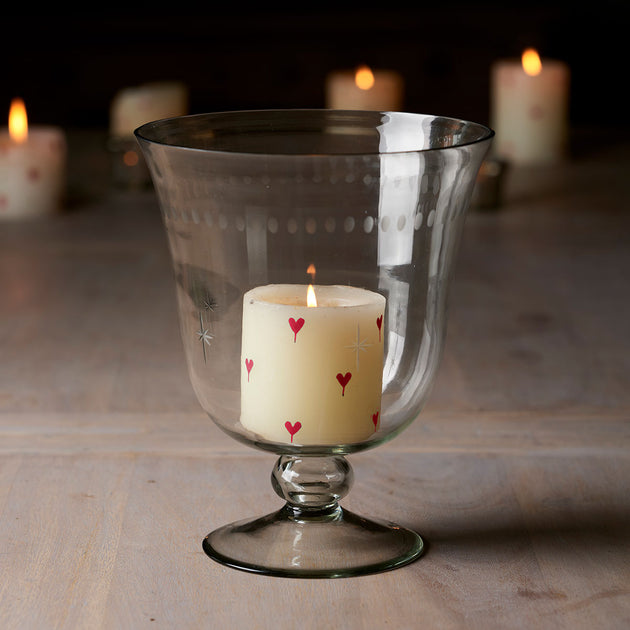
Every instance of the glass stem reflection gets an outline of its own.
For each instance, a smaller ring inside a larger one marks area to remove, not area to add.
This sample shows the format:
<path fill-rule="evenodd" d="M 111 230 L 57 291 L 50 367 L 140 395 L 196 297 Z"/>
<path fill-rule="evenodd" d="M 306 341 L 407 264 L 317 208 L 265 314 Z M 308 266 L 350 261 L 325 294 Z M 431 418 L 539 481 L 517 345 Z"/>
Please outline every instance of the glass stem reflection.
<path fill-rule="evenodd" d="M 276 493 L 287 502 L 287 507 L 295 517 L 334 516 L 339 509 L 338 501 L 348 493 L 353 481 L 353 470 L 344 456 L 319 457 L 315 456 L 298 456 L 284 455 L 277 460 L 271 475 L 272 485 Z"/>

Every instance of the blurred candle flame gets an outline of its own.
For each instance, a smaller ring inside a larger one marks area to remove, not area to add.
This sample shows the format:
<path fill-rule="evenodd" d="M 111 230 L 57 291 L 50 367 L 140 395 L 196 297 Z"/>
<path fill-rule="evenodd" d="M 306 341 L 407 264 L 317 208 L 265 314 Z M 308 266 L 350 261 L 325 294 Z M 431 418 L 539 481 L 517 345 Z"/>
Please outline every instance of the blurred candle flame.
<path fill-rule="evenodd" d="M 540 58 L 536 50 L 532 48 L 528 48 L 523 52 L 521 61 L 523 69 L 527 75 L 532 76 L 537 76 L 542 71 L 542 66 Z"/>
<path fill-rule="evenodd" d="M 10 137 L 16 142 L 21 143 L 26 141 L 28 137 L 28 126 L 26 110 L 23 100 L 18 98 L 13 99 L 10 107 L 8 124 Z"/>
<path fill-rule="evenodd" d="M 126 166 L 132 167 L 137 165 L 139 160 L 138 152 L 131 150 L 127 150 L 123 155 L 123 161 Z"/>
<path fill-rule="evenodd" d="M 358 88 L 362 90 L 368 90 L 372 88 L 375 82 L 373 74 L 371 70 L 368 66 L 361 66 L 356 70 L 355 77 L 355 83 Z"/>

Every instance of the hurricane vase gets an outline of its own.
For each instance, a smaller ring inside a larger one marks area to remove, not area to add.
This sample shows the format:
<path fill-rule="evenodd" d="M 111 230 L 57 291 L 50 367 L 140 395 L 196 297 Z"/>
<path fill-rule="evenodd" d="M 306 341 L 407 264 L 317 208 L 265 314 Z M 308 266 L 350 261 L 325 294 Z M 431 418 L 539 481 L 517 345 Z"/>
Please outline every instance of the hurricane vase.
<path fill-rule="evenodd" d="M 193 115 L 146 123 L 136 131 L 158 197 L 172 259 L 181 333 L 192 387 L 203 409 L 217 426 L 241 443 L 277 455 L 270 481 L 285 505 L 269 515 L 220 526 L 203 539 L 204 550 L 216 561 L 243 570 L 290 577 L 337 577 L 378 572 L 404 565 L 422 555 L 423 540 L 415 531 L 349 513 L 339 503 L 351 487 L 353 475 L 347 456 L 379 445 L 402 432 L 418 415 L 429 394 L 442 354 L 449 283 L 475 178 L 494 134 L 486 126 L 452 118 L 396 112 L 325 110 L 264 110 Z"/>

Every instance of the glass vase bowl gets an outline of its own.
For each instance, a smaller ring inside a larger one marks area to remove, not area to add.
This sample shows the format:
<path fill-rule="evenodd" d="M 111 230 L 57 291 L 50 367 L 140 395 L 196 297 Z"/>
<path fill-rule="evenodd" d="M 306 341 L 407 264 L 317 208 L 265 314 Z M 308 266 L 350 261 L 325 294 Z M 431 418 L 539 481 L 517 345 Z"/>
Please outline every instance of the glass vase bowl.
<path fill-rule="evenodd" d="M 418 416 L 435 377 L 443 347 L 449 279 L 476 176 L 494 133 L 483 125 L 451 118 L 407 113 L 328 110 L 264 110 L 201 114 L 151 122 L 135 130 L 158 196 L 172 258 L 181 332 L 191 383 L 201 405 L 215 424 L 237 441 L 278 456 L 270 477 L 274 490 L 286 502 L 279 511 L 219 527 L 202 541 L 208 556 L 234 568 L 278 576 L 335 577 L 373 573 L 405 565 L 421 555 L 424 541 L 417 533 L 392 523 L 356 516 L 338 504 L 353 482 L 347 455 L 375 447 L 395 437 Z"/>

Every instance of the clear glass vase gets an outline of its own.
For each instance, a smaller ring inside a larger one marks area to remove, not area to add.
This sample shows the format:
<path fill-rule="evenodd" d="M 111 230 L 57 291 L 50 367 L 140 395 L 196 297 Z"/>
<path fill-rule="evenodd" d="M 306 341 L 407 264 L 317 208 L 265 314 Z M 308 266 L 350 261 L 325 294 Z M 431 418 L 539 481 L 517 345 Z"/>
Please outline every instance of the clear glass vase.
<path fill-rule="evenodd" d="M 443 346 L 449 280 L 475 178 L 494 134 L 485 126 L 457 119 L 406 113 L 326 110 L 270 110 L 200 114 L 147 123 L 136 131 L 158 196 L 173 262 L 181 331 L 191 382 L 202 408 L 223 431 L 242 443 L 278 455 L 271 477 L 274 490 L 286 502 L 283 508 L 268 515 L 227 525 L 207 535 L 202 544 L 208 556 L 231 567 L 273 575 L 303 577 L 336 577 L 377 572 L 403 565 L 420 556 L 424 545 L 419 534 L 396 525 L 356 516 L 339 506 L 352 484 L 352 470 L 345 455 L 375 447 L 403 431 L 418 415 L 434 380 Z"/>

